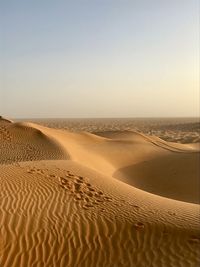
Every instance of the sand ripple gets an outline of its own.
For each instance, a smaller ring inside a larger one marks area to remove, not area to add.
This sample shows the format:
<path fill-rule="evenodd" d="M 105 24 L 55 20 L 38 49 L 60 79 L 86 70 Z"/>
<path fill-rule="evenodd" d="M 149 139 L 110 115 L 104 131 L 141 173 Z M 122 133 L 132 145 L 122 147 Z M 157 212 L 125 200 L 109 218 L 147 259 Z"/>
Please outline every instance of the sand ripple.
<path fill-rule="evenodd" d="M 0 128 L 0 266 L 7 267 L 23 267 L 28 266 L 45 267 L 64 266 L 83 267 L 103 266 L 110 267 L 149 267 L 181 267 L 188 266 L 195 267 L 200 265 L 200 227 L 199 205 L 188 202 L 197 202 L 193 195 L 197 190 L 198 175 L 196 165 L 199 153 L 197 148 L 168 143 L 160 139 L 131 132 L 118 133 L 101 136 L 85 133 L 71 133 L 47 128 L 29 123 L 4 123 Z M 185 202 L 173 200 L 182 198 Z M 141 186 L 142 191 L 136 188 Z"/>

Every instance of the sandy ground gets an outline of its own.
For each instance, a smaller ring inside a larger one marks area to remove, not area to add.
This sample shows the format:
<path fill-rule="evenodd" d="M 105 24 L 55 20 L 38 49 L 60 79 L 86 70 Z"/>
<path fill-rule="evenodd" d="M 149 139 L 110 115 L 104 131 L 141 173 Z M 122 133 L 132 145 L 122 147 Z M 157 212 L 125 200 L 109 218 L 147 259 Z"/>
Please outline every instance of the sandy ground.
<path fill-rule="evenodd" d="M 92 133 L 110 131 L 134 131 L 141 132 L 148 135 L 153 135 L 157 136 L 166 141 L 176 142 L 181 143 L 200 143 L 200 118 L 136 118 L 132 119 L 130 118 L 124 119 L 126 118 L 117 119 L 105 118 L 103 119 L 32 119 L 31 121 L 37 124 L 40 124 L 48 127 L 66 130 L 77 132 L 84 131 L 90 132 Z M 30 121 L 30 119 L 17 120 L 20 121 Z"/>
<path fill-rule="evenodd" d="M 168 123 L 166 129 L 166 122 L 153 129 L 152 122 L 138 129 L 126 129 L 119 125 L 119 129 L 114 128 L 110 129 L 101 121 L 101 127 L 90 127 L 90 131 L 80 132 L 76 128 L 74 132 L 67 130 L 63 124 L 56 128 L 57 121 L 48 126 L 55 128 L 44 127 L 35 123 L 21 122 L 14 122 L 0 118 L 0 266 L 7 267 L 44 267 L 65 266 L 90 267 L 102 266 L 119 267 L 171 267 L 186 266 L 196 267 L 200 265 L 200 194 L 199 190 L 200 178 L 199 168 L 200 148 L 197 138 L 198 128 L 195 121 L 177 122 Z M 153 135 L 152 131 L 165 131 L 165 138 L 168 132 L 170 142 Z M 182 132 L 181 143 L 172 142 L 173 131 L 175 134 Z"/>

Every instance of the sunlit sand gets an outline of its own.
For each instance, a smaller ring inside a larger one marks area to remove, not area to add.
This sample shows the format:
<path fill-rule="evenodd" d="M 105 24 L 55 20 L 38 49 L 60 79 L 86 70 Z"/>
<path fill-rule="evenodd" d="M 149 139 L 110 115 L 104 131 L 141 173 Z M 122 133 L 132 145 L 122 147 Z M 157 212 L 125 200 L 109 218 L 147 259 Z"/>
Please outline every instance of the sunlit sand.
<path fill-rule="evenodd" d="M 89 267 L 100 266 L 115 266 L 140 267 L 153 266 L 157 267 L 198 266 L 200 261 L 199 169 L 198 167 L 200 151 L 198 129 L 192 129 L 196 122 L 182 122 L 182 128 L 172 121 L 171 128 L 162 132 L 163 125 L 162 120 L 157 122 L 157 127 L 152 134 L 151 121 L 143 123 L 143 127 L 136 121 L 137 126 L 123 126 L 124 120 L 118 121 L 118 130 L 116 121 L 109 121 L 110 128 L 106 126 L 106 122 L 90 122 L 71 120 L 72 126 L 67 122 L 56 120 L 32 122 L 15 122 L 1 118 L 0 123 L 0 239 L 0 266 L 4 267 L 35 266 L 57 266 L 61 267 L 72 266 Z M 176 139 L 179 135 L 179 143 L 173 142 L 172 135 Z M 85 127 L 85 131 L 79 131 L 80 124 Z M 164 140 L 158 136 L 165 133 Z"/>

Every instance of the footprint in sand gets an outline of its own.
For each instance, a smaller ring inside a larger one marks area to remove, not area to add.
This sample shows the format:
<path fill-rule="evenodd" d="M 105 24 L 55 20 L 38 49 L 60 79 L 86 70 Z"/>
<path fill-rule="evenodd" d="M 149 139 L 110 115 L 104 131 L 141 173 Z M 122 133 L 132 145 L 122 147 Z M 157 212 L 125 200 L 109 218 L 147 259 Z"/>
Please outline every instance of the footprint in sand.
<path fill-rule="evenodd" d="M 95 189 L 90 187 L 87 189 L 92 192 L 95 192 Z"/>
<path fill-rule="evenodd" d="M 144 229 L 144 224 L 142 222 L 138 222 L 134 224 L 134 228 L 137 230 L 141 230 Z"/>
<path fill-rule="evenodd" d="M 108 201 L 112 201 L 112 198 L 111 197 L 105 196 L 104 199 Z"/>
<path fill-rule="evenodd" d="M 108 196 L 105 196 L 103 192 L 96 189 L 91 185 L 93 184 L 88 183 L 87 178 L 85 178 L 81 176 L 75 175 L 72 173 L 68 171 L 66 171 L 65 178 L 63 177 L 58 177 L 59 179 L 60 187 L 64 189 L 69 191 L 76 201 L 82 202 L 83 206 L 82 207 L 86 209 L 92 208 L 96 205 L 99 205 L 104 202 L 108 202 L 112 201 L 112 198 Z M 56 177 L 53 173 L 48 176 L 52 177 Z"/>
<path fill-rule="evenodd" d="M 176 216 L 176 213 L 174 212 L 168 211 L 168 214 L 172 216 Z"/>
<path fill-rule="evenodd" d="M 59 177 L 59 182 L 60 180 L 61 185 L 65 185 L 69 183 L 68 182 L 65 178 L 61 177 Z"/>
<path fill-rule="evenodd" d="M 56 175 L 52 174 L 50 174 L 49 177 L 54 177 L 52 178 L 58 177 Z"/>
<path fill-rule="evenodd" d="M 34 174 L 36 173 L 36 170 L 32 168 L 33 169 L 29 169 L 28 168 L 27 173 Z"/>
<path fill-rule="evenodd" d="M 83 207 L 85 209 L 92 208 L 95 207 L 91 204 L 85 204 Z"/>
<path fill-rule="evenodd" d="M 140 207 L 136 205 L 132 205 L 133 208 L 139 210 L 140 208 Z"/>
<path fill-rule="evenodd" d="M 76 180 L 77 183 L 82 184 L 83 182 L 84 181 Z"/>
<path fill-rule="evenodd" d="M 162 233 L 163 237 L 167 237 L 169 234 L 170 233 L 166 230 L 165 229 Z"/>
<path fill-rule="evenodd" d="M 75 198 L 75 199 L 79 201 L 83 199 L 83 197 L 79 194 L 77 194 Z"/>
<path fill-rule="evenodd" d="M 89 192 L 86 194 L 90 197 L 93 197 L 93 194 L 90 192 Z"/>
<path fill-rule="evenodd" d="M 191 244 L 196 244 L 200 245 L 200 236 L 197 236 L 193 235 L 189 238 L 188 242 Z"/>
<path fill-rule="evenodd" d="M 73 191 L 77 192 L 81 191 L 82 187 L 82 185 L 78 183 L 74 183 L 74 186 L 75 190 Z"/>

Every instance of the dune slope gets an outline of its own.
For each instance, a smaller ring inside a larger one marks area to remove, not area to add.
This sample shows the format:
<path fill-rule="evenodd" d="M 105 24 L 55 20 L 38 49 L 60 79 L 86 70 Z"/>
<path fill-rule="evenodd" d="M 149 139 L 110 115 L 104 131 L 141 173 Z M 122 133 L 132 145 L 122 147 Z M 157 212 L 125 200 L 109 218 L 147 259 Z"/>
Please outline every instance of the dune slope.
<path fill-rule="evenodd" d="M 0 266 L 10 267 L 27 266 L 79 266 L 83 267 L 96 266 L 134 266 L 138 267 L 155 266 L 190 266 L 195 267 L 200 264 L 200 221 L 198 192 L 199 174 L 197 165 L 199 161 L 199 147 L 169 143 L 155 137 L 150 137 L 134 132 L 114 132 L 90 134 L 85 132 L 79 133 L 74 133 L 48 128 L 30 123 L 8 123 L 0 126 L 0 240 Z"/>

